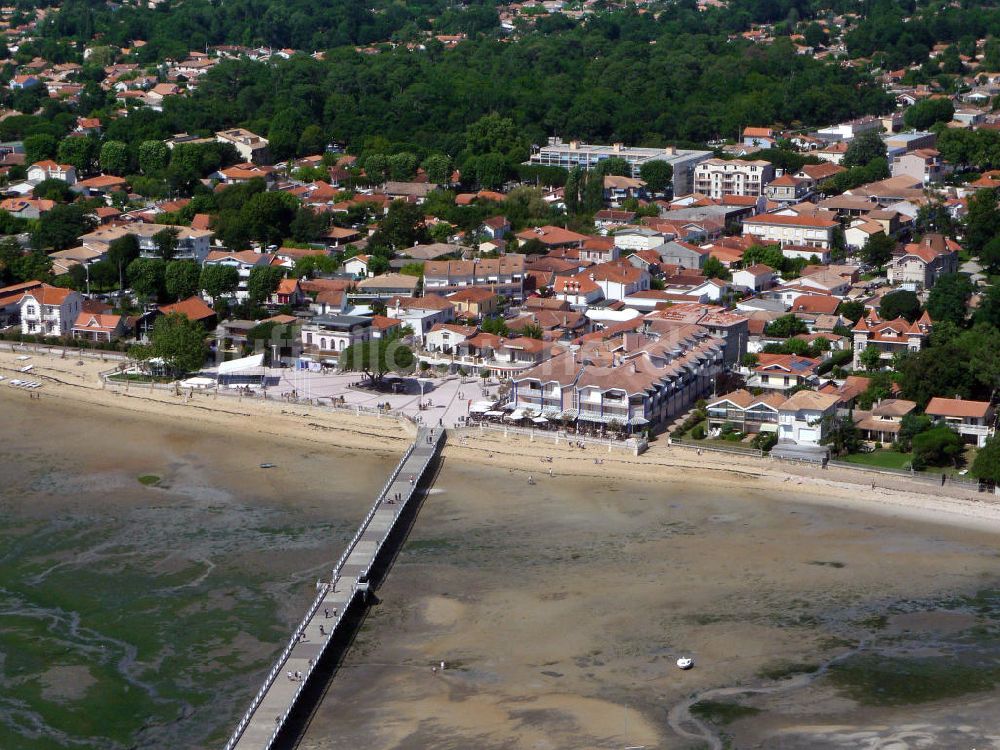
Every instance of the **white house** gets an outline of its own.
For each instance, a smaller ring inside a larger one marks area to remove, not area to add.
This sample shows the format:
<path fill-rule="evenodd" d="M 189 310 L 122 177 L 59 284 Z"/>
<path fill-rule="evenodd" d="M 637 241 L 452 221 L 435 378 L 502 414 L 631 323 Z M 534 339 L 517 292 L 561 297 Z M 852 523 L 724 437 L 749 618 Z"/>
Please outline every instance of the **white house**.
<path fill-rule="evenodd" d="M 424 338 L 424 348 L 428 351 L 437 352 L 452 353 L 457 345 L 474 336 L 477 332 L 477 328 L 473 326 L 466 326 L 455 324 L 436 323 L 426 334 Z"/>
<path fill-rule="evenodd" d="M 661 232 L 645 228 L 634 228 L 614 233 L 614 245 L 626 253 L 657 248 L 665 242 L 666 236 Z"/>
<path fill-rule="evenodd" d="M 368 277 L 374 274 L 369 273 L 368 269 L 369 255 L 359 254 L 347 259 L 343 264 L 343 272 L 356 277 Z"/>
<path fill-rule="evenodd" d="M 994 433 L 995 411 L 990 402 L 935 397 L 930 400 L 924 412 L 939 423 L 944 423 L 953 429 L 969 442 L 974 442 L 980 449 Z"/>
<path fill-rule="evenodd" d="M 791 441 L 801 445 L 819 445 L 828 433 L 830 423 L 835 416 L 839 399 L 838 395 L 808 390 L 800 390 L 782 403 L 778 411 L 779 428 L 778 433 L 779 440 Z"/>
<path fill-rule="evenodd" d="M 71 165 L 59 164 L 51 160 L 44 160 L 30 165 L 27 171 L 27 178 L 30 183 L 37 184 L 48 179 L 55 179 L 63 181 L 70 185 L 77 183 L 76 169 Z"/>
<path fill-rule="evenodd" d="M 775 270 L 764 264 L 759 263 L 747 268 L 738 270 L 732 273 L 732 283 L 734 287 L 756 292 L 768 288 L 773 285 L 775 274 Z"/>
<path fill-rule="evenodd" d="M 43 284 L 41 286 L 24 293 L 20 301 L 21 334 L 26 335 L 63 336 L 70 333 L 82 309 L 83 297 L 76 291 Z"/>
<path fill-rule="evenodd" d="M 762 214 L 743 220 L 743 232 L 752 236 L 755 240 L 765 244 L 777 243 L 783 246 L 788 245 L 804 246 L 826 249 L 833 247 L 834 231 L 839 225 L 835 220 L 812 216 L 792 216 L 780 214 Z"/>

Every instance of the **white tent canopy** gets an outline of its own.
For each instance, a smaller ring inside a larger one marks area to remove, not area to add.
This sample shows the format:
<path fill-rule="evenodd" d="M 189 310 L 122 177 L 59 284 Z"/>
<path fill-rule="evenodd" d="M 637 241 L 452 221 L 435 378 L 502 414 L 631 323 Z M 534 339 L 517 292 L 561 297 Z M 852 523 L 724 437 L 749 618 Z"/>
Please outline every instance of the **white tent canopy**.
<path fill-rule="evenodd" d="M 218 370 L 218 375 L 231 375 L 239 373 L 243 373 L 263 366 L 264 356 L 263 352 L 249 356 L 220 363 Z"/>

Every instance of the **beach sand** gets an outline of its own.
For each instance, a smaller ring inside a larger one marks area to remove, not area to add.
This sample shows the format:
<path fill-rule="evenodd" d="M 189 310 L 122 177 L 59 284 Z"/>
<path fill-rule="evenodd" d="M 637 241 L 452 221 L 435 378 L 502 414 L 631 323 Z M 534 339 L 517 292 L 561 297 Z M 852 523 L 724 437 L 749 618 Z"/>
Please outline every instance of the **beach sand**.
<path fill-rule="evenodd" d="M 870 473 L 814 468 L 671 447 L 657 440 L 643 456 L 490 433 L 463 431 L 450 436 L 442 471 L 379 598 L 302 742 L 302 748 L 461 748 L 696 747 L 669 722 L 668 711 L 693 693 L 731 684 L 758 685 L 761 670 L 788 663 L 820 664 L 874 637 L 868 622 L 893 607 L 933 608 L 942 597 L 995 586 L 1000 577 L 996 547 L 1000 508 L 995 498 L 881 477 L 873 493 Z M 40 400 L 27 404 L 27 394 L 1 385 L 3 399 L 23 399 L 22 409 L 96 409 L 102 429 L 108 417 L 182 426 L 190 434 L 225 434 L 281 450 L 282 481 L 255 487 L 260 503 L 274 503 L 270 495 L 293 489 L 307 518 L 322 518 L 326 510 L 306 499 L 324 488 L 306 459 L 295 465 L 294 454 L 337 456 L 345 447 L 361 458 L 374 451 L 384 466 L 403 449 L 412 428 L 393 422 L 304 406 L 197 395 L 190 401 L 166 392 L 131 388 L 128 397 L 101 390 L 97 372 L 110 366 L 32 356 L 34 378 L 45 381 Z M 767 705 L 764 712 L 725 729 L 755 746 L 814 747 L 850 747 L 837 732 L 820 737 L 815 726 L 878 727 L 934 712 L 863 708 L 818 680 L 816 685 Z M 999 733 L 1000 705 L 991 692 L 974 700 L 967 724 L 978 731 Z M 205 477 L 207 485 L 233 488 L 256 482 L 245 466 Z M 680 654 L 693 655 L 698 665 L 689 673 L 672 666 Z M 24 362 L 0 351 L 0 375 Z M 443 660 L 450 666 L 435 675 L 429 666 Z"/>

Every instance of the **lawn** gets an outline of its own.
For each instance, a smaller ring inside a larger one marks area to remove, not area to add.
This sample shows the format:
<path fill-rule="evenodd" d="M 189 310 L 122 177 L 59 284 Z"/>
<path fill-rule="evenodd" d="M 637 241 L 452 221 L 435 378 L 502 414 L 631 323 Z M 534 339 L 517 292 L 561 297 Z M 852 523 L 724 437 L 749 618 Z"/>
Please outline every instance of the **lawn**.
<path fill-rule="evenodd" d="M 850 454 L 842 459 L 848 462 L 880 468 L 903 470 L 907 468 L 912 458 L 912 453 L 902 453 L 891 450 L 877 450 L 871 453 Z"/>

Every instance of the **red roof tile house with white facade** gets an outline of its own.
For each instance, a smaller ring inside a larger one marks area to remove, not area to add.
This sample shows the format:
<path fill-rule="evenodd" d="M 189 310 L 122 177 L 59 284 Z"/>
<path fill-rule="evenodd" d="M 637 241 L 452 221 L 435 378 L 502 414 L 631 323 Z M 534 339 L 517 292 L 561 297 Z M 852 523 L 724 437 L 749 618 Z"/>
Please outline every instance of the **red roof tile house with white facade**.
<path fill-rule="evenodd" d="M 924 412 L 940 423 L 944 423 L 953 429 L 969 442 L 974 442 L 980 449 L 995 432 L 996 411 L 990 402 L 976 401 L 954 398 L 944 398 L 936 397 L 931 399 Z"/>
<path fill-rule="evenodd" d="M 762 214 L 743 220 L 743 233 L 753 236 L 756 241 L 765 244 L 794 245 L 830 249 L 833 243 L 834 230 L 839 226 L 837 222 L 830 219 L 811 216 L 793 216 L 777 214 Z"/>
<path fill-rule="evenodd" d="M 861 317 L 852 329 L 854 353 L 853 366 L 857 370 L 861 365 L 860 356 L 870 346 L 876 347 L 880 353 L 880 359 L 890 362 L 898 352 L 918 352 L 923 348 L 933 328 L 933 322 L 926 312 L 912 324 L 901 317 L 891 321 L 882 321 L 875 311 L 868 311 L 866 315 Z"/>

